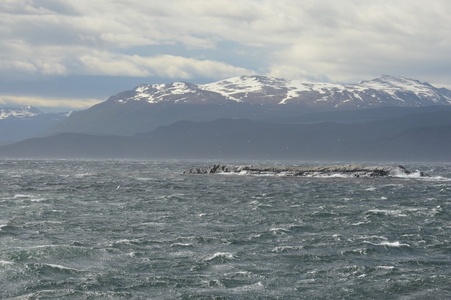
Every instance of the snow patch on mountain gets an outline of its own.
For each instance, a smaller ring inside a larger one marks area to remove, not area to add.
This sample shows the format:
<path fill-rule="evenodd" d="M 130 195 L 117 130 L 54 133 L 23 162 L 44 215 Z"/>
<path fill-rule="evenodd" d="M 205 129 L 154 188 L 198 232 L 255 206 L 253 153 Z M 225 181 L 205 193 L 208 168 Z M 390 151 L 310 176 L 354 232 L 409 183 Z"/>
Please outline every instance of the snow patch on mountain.
<path fill-rule="evenodd" d="M 129 101 L 144 101 L 150 103 L 214 103 L 240 102 L 254 104 L 293 104 L 316 105 L 336 107 L 367 107 L 384 105 L 417 106 L 440 104 L 451 104 L 451 91 L 436 88 L 427 83 L 423 83 L 409 78 L 389 76 L 385 75 L 379 78 L 360 82 L 356 84 L 345 84 L 314 82 L 305 82 L 298 80 L 293 80 L 253 75 L 255 76 L 239 76 L 207 84 L 198 85 L 184 82 L 177 82 L 165 84 L 141 85 L 131 91 L 112 98 L 119 103 L 125 103 Z"/>
<path fill-rule="evenodd" d="M 195 94 L 199 92 L 199 88 L 194 84 L 183 82 L 173 82 L 175 83 L 163 84 L 155 84 L 151 85 L 143 84 L 137 87 L 133 90 L 134 94 L 132 97 L 116 100 L 120 103 L 125 103 L 130 100 L 141 101 L 145 101 L 149 103 L 170 102 L 183 102 L 187 98 L 186 95 L 191 94 Z M 173 96 L 183 96 L 176 99 L 173 99 Z"/>
<path fill-rule="evenodd" d="M 1 108 L 0 111 L 0 120 L 12 118 L 23 119 L 29 118 L 42 114 L 42 112 L 36 108 L 31 106 L 24 106 L 26 107 L 17 108 L 9 107 Z"/>
<path fill-rule="evenodd" d="M 389 94 L 394 98 L 400 101 L 405 102 L 400 96 L 400 94 L 405 93 L 411 93 L 415 95 L 420 99 L 429 99 L 435 103 L 439 103 L 441 96 L 440 92 L 428 83 L 422 83 L 416 80 L 406 78 L 402 77 L 396 77 L 387 75 L 383 75 L 382 77 L 375 79 L 367 81 L 363 81 L 359 83 L 362 88 L 371 89 L 382 91 Z M 451 99 L 449 99 L 449 103 L 451 104 Z"/>
<path fill-rule="evenodd" d="M 263 76 L 240 76 L 208 84 L 200 85 L 199 86 L 200 89 L 212 92 L 215 92 L 231 100 L 238 102 L 242 102 L 244 98 L 250 94 L 257 93 L 261 93 L 265 91 L 265 88 L 272 87 L 270 88 L 276 89 L 283 90 L 287 88 L 287 83 L 288 83 L 285 79 L 265 77 Z"/>

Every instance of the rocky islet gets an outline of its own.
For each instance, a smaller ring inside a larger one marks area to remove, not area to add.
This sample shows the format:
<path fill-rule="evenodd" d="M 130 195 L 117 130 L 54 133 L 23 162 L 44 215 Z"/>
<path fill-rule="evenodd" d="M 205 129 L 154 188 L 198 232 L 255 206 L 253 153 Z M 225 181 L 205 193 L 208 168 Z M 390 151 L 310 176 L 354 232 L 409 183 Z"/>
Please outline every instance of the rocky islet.
<path fill-rule="evenodd" d="M 248 175 L 263 175 L 304 177 L 329 176 L 365 177 L 401 176 L 406 176 L 415 174 L 421 177 L 428 176 L 424 173 L 419 171 L 410 171 L 401 165 L 389 166 L 367 166 L 356 164 L 335 165 L 313 166 L 269 166 L 247 165 L 236 165 L 214 164 L 209 166 L 193 168 L 183 173 L 186 174 L 225 174 Z"/>

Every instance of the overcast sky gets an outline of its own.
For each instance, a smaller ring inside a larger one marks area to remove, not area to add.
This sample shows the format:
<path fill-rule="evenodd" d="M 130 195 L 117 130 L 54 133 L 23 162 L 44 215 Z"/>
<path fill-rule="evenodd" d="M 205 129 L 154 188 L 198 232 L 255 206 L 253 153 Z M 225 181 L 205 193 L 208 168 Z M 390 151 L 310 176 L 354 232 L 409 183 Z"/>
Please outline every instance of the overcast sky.
<path fill-rule="evenodd" d="M 42 109 L 86 108 L 124 90 L 129 90 L 142 83 L 160 83 L 181 80 L 197 83 L 205 83 L 240 75 L 256 74 L 313 81 L 352 83 L 377 77 L 384 74 L 408 77 L 428 82 L 438 87 L 451 87 L 451 1 L 445 0 L 232 0 L 0 0 L 0 106 L 32 104 Z"/>

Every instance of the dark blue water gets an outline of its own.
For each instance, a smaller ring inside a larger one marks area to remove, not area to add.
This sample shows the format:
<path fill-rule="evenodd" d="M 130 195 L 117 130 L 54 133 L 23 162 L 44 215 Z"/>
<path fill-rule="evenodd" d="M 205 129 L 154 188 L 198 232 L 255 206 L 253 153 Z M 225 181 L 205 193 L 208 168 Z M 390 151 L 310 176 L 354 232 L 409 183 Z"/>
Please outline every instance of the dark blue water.
<path fill-rule="evenodd" d="M 303 299 L 451 299 L 451 165 L 406 164 L 407 169 L 419 169 L 430 174 L 431 178 L 291 178 L 219 175 L 183 175 L 182 172 L 192 167 L 211 163 L 187 161 L 90 161 L 2 160 L 0 167 L 0 299 L 11 299 Z"/>

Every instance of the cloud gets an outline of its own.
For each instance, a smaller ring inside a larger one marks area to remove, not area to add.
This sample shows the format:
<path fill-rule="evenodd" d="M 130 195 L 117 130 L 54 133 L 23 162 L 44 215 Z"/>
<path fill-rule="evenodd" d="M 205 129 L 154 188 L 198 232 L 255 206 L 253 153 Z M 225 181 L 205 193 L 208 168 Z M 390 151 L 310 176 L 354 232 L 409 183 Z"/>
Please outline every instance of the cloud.
<path fill-rule="evenodd" d="M 46 97 L 28 96 L 8 95 L 4 95 L 0 94 L 0 105 L 5 106 L 24 106 L 29 105 L 48 108 L 50 107 L 53 108 L 57 107 L 75 109 L 75 110 L 84 109 L 88 108 L 105 100 L 82 98 L 56 98 Z"/>
<path fill-rule="evenodd" d="M 385 74 L 409 76 L 424 80 L 431 78 L 444 83 L 451 82 L 451 63 L 448 57 L 451 52 L 451 20 L 448 15 L 451 10 L 451 2 L 444 0 L 431 1 L 426 4 L 418 0 L 345 0 L 341 1 L 327 0 L 242 0 L 238 1 L 220 0 L 157 0 L 149 1 L 127 0 L 68 0 L 63 2 L 55 0 L 5 0 L 0 2 L 0 47 L 4 49 L 0 55 L 0 72 L 14 72 L 62 75 L 73 74 L 180 78 L 193 79 L 199 77 L 216 79 L 255 71 L 255 55 L 260 57 L 258 72 L 283 77 L 321 79 L 344 82 L 352 82 Z M 236 45 L 238 49 L 225 56 L 220 46 L 226 43 Z M 145 53 L 137 53 L 136 49 L 146 49 Z M 163 49 L 172 49 L 173 53 L 166 53 Z M 246 57 L 253 63 L 246 64 Z"/>
<path fill-rule="evenodd" d="M 169 45 L 182 45 L 186 47 L 203 49 L 213 47 L 215 43 L 214 38 L 205 36 L 203 32 L 197 33 L 185 22 L 173 22 L 178 19 L 184 20 L 182 9 L 172 9 L 171 5 L 178 1 L 156 1 L 151 4 L 129 1 L 69 1 L 63 6 L 54 1 L 47 2 L 41 1 L 30 2 L 26 1 L 0 3 L 2 22 L 1 30 L 3 38 L 0 42 L 0 46 L 5 50 L 0 55 L 0 71 L 50 75 L 65 75 L 72 74 L 145 77 L 154 76 L 173 78 L 185 78 L 204 77 L 218 78 L 252 73 L 245 68 L 232 65 L 218 60 L 160 53 L 152 55 L 139 55 L 126 50 L 138 46 Z"/>
<path fill-rule="evenodd" d="M 451 23 L 444 12 L 451 10 L 450 2 L 436 1 L 430 7 L 419 1 L 381 1 L 369 3 L 368 1 L 347 1 L 339 5 L 331 3 L 326 10 L 305 10 L 311 12 L 311 16 L 300 15 L 316 29 L 300 35 L 298 39 L 294 39 L 289 46 L 274 52 L 269 73 L 281 75 L 288 77 L 295 77 L 300 74 L 312 78 L 321 78 L 325 76 L 335 81 L 348 82 L 355 82 L 359 80 L 384 74 L 402 75 L 427 78 L 436 72 L 442 63 L 451 68 L 451 62 L 446 57 L 451 48 L 451 37 L 447 33 L 451 28 Z M 324 11 L 332 18 L 323 18 Z M 447 80 L 451 79 L 448 73 Z"/>
<path fill-rule="evenodd" d="M 146 57 L 135 55 L 112 54 L 107 52 L 98 52 L 80 57 L 81 66 L 80 67 L 82 73 L 96 75 L 147 77 L 154 76 L 166 78 L 177 78 L 190 79 L 197 77 L 221 78 L 243 74 L 251 74 L 252 72 L 243 68 L 235 67 L 224 63 L 211 60 L 202 60 L 171 55 L 160 55 L 152 57 Z"/>

